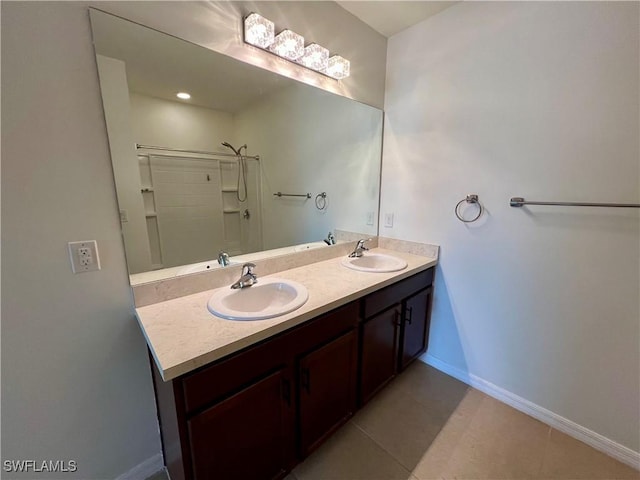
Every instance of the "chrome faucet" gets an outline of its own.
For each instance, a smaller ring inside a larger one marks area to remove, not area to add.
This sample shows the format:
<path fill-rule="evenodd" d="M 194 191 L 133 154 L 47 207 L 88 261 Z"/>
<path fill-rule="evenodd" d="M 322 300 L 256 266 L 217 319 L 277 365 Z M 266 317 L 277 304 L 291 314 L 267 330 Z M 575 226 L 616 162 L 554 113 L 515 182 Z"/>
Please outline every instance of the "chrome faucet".
<path fill-rule="evenodd" d="M 229 265 L 230 263 L 229 255 L 227 252 L 221 251 L 220 251 L 218 255 L 218 260 L 217 260 L 220 265 L 224 267 Z"/>
<path fill-rule="evenodd" d="M 350 257 L 362 257 L 364 251 L 370 250 L 368 248 L 364 246 L 365 241 L 366 242 L 371 241 L 371 238 L 367 239 L 361 239 L 358 241 L 356 246 L 353 252 L 348 255 Z"/>
<path fill-rule="evenodd" d="M 242 273 L 240 278 L 238 281 L 231 285 L 231 289 L 240 289 L 252 286 L 253 285 L 258 282 L 256 274 L 254 274 L 253 269 L 257 266 L 252 263 L 247 263 L 242 266 Z"/>
<path fill-rule="evenodd" d="M 324 241 L 327 245 L 332 245 L 336 244 L 336 241 L 334 236 L 332 232 L 330 232 L 329 231 L 328 236 Z"/>

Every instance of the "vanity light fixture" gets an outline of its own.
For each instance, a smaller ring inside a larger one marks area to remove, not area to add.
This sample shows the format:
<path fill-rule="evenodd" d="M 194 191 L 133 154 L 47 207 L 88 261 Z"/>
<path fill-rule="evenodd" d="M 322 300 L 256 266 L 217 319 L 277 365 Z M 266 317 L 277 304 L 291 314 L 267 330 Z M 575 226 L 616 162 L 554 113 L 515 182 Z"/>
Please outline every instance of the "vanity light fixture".
<path fill-rule="evenodd" d="M 252 13 L 244 19 L 244 40 L 245 42 L 263 49 L 267 49 L 274 41 L 274 23 L 267 19 L 256 13 Z"/>
<path fill-rule="evenodd" d="M 350 62 L 339 55 L 335 55 L 328 59 L 328 65 L 325 71 L 326 74 L 334 78 L 338 79 L 347 78 L 350 74 Z"/>
<path fill-rule="evenodd" d="M 184 92 L 180 92 L 176 94 L 177 97 L 184 100 L 187 100 L 191 98 L 191 95 L 188 93 Z"/>
<path fill-rule="evenodd" d="M 327 68 L 329 57 L 329 50 L 317 44 L 313 43 L 305 47 L 304 54 L 301 58 L 297 59 L 299 63 L 310 69 L 322 72 Z"/>
<path fill-rule="evenodd" d="M 348 77 L 350 73 L 350 62 L 339 55 L 329 56 L 329 50 L 320 45 L 312 43 L 305 47 L 304 42 L 304 37 L 290 30 L 286 29 L 274 36 L 274 23 L 256 13 L 252 13 L 244 19 L 244 42 L 257 47 L 317 72 L 338 80 Z"/>
<path fill-rule="evenodd" d="M 301 57 L 305 54 L 304 37 L 288 29 L 282 31 L 275 37 L 274 41 L 269 48 L 270 51 L 283 58 L 293 61 Z"/>

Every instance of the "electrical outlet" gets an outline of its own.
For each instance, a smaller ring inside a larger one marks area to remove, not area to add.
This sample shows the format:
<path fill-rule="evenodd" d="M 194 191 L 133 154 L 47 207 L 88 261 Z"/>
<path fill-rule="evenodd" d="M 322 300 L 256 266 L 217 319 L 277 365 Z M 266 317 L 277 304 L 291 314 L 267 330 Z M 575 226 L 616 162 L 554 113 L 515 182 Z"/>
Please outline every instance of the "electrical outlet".
<path fill-rule="evenodd" d="M 384 227 L 391 228 L 393 227 L 394 215 L 393 213 L 386 213 L 384 217 Z"/>
<path fill-rule="evenodd" d="M 128 221 L 128 215 L 127 210 L 121 209 L 120 212 L 120 219 L 121 223 L 127 223 Z"/>
<path fill-rule="evenodd" d="M 100 270 L 100 262 L 98 254 L 97 243 L 94 239 L 89 241 L 69 242 L 68 246 L 72 269 L 73 273 L 84 273 L 84 272 Z"/>

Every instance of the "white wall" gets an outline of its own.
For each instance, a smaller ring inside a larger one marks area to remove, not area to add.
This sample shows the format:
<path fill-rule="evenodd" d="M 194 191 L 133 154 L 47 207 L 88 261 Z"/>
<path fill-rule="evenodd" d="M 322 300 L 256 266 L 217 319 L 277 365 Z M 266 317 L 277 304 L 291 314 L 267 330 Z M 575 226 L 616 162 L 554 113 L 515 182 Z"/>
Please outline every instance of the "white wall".
<path fill-rule="evenodd" d="M 639 203 L 639 4 L 611 2 L 463 2 L 389 39 L 381 213 L 395 212 L 394 229 L 381 228 L 381 235 L 442 245 L 441 260 L 437 275 L 429 355 L 446 364 L 483 379 L 638 452 L 640 447 L 639 218 L 637 211 L 556 207 L 509 208 L 510 196 L 544 200 Z M 468 193 L 477 193 L 488 212 L 480 222 L 466 226 L 453 216 L 454 205 Z"/>
<path fill-rule="evenodd" d="M 220 144 L 225 141 L 234 144 L 234 120 L 232 114 L 190 104 L 170 101 L 136 93 L 131 93 L 131 121 L 135 143 L 162 146 L 181 149 L 212 151 L 232 153 Z"/>
<path fill-rule="evenodd" d="M 152 270 L 152 264 L 145 208 L 140 190 L 141 186 L 140 171 L 135 153 L 132 147 L 134 143 L 132 130 L 130 100 L 128 88 L 125 63 L 120 60 L 97 55 L 102 102 L 109 139 L 109 147 L 113 165 L 114 180 L 118 186 L 117 195 L 120 212 L 126 221 L 121 222 L 128 267 L 130 274 Z"/>
<path fill-rule="evenodd" d="M 144 477 L 145 467 L 157 465 L 160 447 L 146 346 L 133 316 L 133 304 L 125 262 L 105 126 L 86 2 L 2 2 L 2 333 L 2 459 L 77 460 L 78 472 L 61 474 L 59 478 L 108 479 L 140 466 L 137 477 Z M 208 2 L 115 2 L 98 6 L 138 21 L 202 43 L 209 38 L 241 48 L 237 21 L 229 22 L 227 5 Z M 356 52 L 370 37 L 381 38 L 371 31 L 357 27 L 355 18 L 339 9 L 329 16 L 313 17 L 349 51 Z M 67 241 L 97 239 L 103 268 L 100 272 L 72 275 L 66 247 Z M 351 84 L 381 99 L 383 80 L 376 72 L 384 69 L 384 51 L 367 50 L 370 70 L 355 68 Z M 281 18 L 303 18 L 302 12 L 334 7 L 299 3 L 282 7 Z M 356 26 L 349 36 L 337 35 L 350 23 Z M 234 25 L 220 31 L 219 25 Z"/>
<path fill-rule="evenodd" d="M 134 318 L 101 101 L 94 54 L 91 43 L 87 8 L 79 3 L 2 3 L 2 362 L 2 460 L 76 460 L 78 468 L 76 474 L 49 474 L 49 478 L 111 479 L 161 452 L 146 345 Z M 97 239 L 103 270 L 74 276 L 69 265 L 67 241 Z M 38 478 L 38 474 L 13 475 L 3 472 L 7 478 Z"/>
<path fill-rule="evenodd" d="M 379 110 L 321 91 L 310 92 L 307 86 L 299 84 L 283 89 L 236 114 L 236 137 L 252 146 L 250 151 L 261 156 L 263 207 L 263 241 L 265 249 L 277 248 L 305 242 L 320 241 L 336 229 L 376 235 L 380 169 L 381 145 L 373 140 L 382 134 L 382 114 Z M 276 197 L 272 194 L 278 191 L 297 194 L 312 193 L 312 199 Z M 315 196 L 326 191 L 327 207 L 322 211 L 315 207 Z M 367 212 L 372 212 L 374 225 L 367 225 Z"/>

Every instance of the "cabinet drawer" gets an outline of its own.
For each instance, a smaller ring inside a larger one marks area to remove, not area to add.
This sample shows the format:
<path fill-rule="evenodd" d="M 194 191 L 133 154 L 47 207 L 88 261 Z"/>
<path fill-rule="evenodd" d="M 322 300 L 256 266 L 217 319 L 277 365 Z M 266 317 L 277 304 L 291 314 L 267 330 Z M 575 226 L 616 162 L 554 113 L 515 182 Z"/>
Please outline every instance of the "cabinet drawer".
<path fill-rule="evenodd" d="M 306 353 L 356 327 L 359 319 L 359 302 L 355 301 L 325 314 L 293 331 L 289 338 L 295 346 L 295 356 Z"/>
<path fill-rule="evenodd" d="M 286 342 L 283 336 L 250 348 L 185 377 L 181 380 L 183 384 L 185 408 L 188 413 L 198 410 L 225 397 L 265 374 L 278 368 L 286 363 Z"/>
<path fill-rule="evenodd" d="M 426 270 L 395 284 L 391 285 L 369 295 L 364 299 L 363 318 L 369 318 L 376 314 L 385 310 L 407 297 L 432 284 L 433 280 L 433 267 Z"/>

